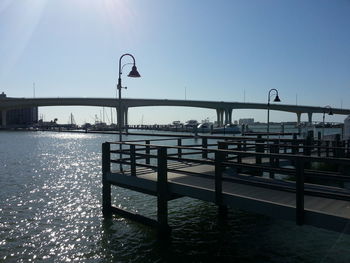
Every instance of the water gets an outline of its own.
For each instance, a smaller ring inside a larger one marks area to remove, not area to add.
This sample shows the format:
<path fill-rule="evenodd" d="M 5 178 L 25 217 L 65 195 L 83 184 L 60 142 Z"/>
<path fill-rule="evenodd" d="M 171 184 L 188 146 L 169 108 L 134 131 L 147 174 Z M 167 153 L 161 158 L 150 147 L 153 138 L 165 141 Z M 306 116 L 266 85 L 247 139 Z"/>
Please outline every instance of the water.
<path fill-rule="evenodd" d="M 204 202 L 187 198 L 175 200 L 169 203 L 169 223 L 173 228 L 171 240 L 167 242 L 157 240 L 155 230 L 116 216 L 111 220 L 104 220 L 101 211 L 101 144 L 106 141 L 116 140 L 115 135 L 62 133 L 46 132 L 0 132 L 0 262 L 224 262 L 350 262 L 350 236 L 307 226 L 299 227 L 291 222 L 276 220 L 263 216 L 230 209 L 227 220 L 223 221 L 217 217 L 217 210 L 215 206 Z M 113 204 L 155 219 L 156 213 L 156 198 L 120 188 L 113 188 Z M 126 139 L 141 139 L 136 136 L 130 136 Z"/>

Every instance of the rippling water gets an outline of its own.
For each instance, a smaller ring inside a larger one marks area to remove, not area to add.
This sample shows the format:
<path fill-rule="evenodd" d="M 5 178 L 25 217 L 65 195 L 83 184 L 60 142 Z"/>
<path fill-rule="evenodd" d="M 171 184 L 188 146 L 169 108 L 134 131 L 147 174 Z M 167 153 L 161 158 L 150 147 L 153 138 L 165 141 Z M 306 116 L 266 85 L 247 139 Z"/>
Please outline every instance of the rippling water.
<path fill-rule="evenodd" d="M 140 224 L 117 217 L 110 220 L 103 220 L 101 209 L 101 143 L 117 139 L 112 135 L 83 134 L 44 132 L 0 132 L 0 262 L 223 262 L 350 262 L 350 236 L 306 226 L 297 228 L 294 223 L 276 220 L 262 216 L 231 209 L 226 221 L 217 217 L 217 210 L 215 206 L 204 202 L 187 198 L 175 200 L 169 203 L 169 222 L 173 229 L 171 239 L 167 242 L 157 240 L 155 231 Z M 120 206 L 153 218 L 156 216 L 156 198 L 119 188 L 113 188 L 113 203 Z M 137 139 L 135 135 L 127 139 Z"/>

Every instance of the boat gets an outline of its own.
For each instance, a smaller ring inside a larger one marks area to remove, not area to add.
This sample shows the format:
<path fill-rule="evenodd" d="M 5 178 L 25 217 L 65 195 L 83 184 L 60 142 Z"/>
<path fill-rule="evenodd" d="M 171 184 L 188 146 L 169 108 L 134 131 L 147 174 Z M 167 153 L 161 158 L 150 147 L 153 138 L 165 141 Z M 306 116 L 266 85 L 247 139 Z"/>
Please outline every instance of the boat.
<path fill-rule="evenodd" d="M 225 126 L 221 127 L 214 128 L 212 131 L 212 133 L 222 133 L 237 134 L 241 133 L 241 130 L 239 126 L 235 124 L 226 124 Z"/>
<path fill-rule="evenodd" d="M 205 122 L 206 123 L 202 123 L 197 126 L 197 131 L 200 132 L 211 132 L 213 128 L 213 123 Z"/>
<path fill-rule="evenodd" d="M 185 127 L 197 127 L 198 125 L 198 121 L 196 120 L 189 120 L 185 123 Z"/>
<path fill-rule="evenodd" d="M 173 127 L 179 127 L 184 125 L 180 122 L 182 121 L 173 121 L 172 124 Z"/>

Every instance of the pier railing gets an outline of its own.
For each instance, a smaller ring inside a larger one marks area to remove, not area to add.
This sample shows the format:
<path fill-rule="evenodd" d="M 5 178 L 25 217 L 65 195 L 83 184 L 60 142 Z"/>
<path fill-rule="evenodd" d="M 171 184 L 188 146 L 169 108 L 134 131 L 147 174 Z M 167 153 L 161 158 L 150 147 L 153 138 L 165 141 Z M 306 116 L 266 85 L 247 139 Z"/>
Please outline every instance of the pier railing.
<path fill-rule="evenodd" d="M 158 195 L 158 205 L 165 207 L 164 202 L 171 199 L 172 194 L 168 192 L 168 174 L 173 173 L 196 177 L 202 177 L 214 180 L 215 203 L 221 207 L 225 205 L 223 201 L 224 192 L 223 185 L 226 181 L 295 193 L 296 222 L 302 225 L 304 221 L 304 199 L 306 195 L 330 198 L 350 201 L 350 191 L 346 186 L 350 181 L 350 169 L 349 146 L 345 144 L 333 145 L 324 145 L 317 140 L 283 139 L 270 139 L 268 145 L 263 137 L 253 138 L 225 138 L 214 143 L 206 136 L 190 144 L 186 144 L 186 138 L 129 141 L 125 142 L 111 142 L 103 144 L 103 169 L 104 179 L 108 173 L 114 176 L 130 176 L 136 178 L 144 174 L 157 172 L 157 188 L 152 190 L 138 188 L 139 191 Z M 189 165 L 206 165 L 213 168 L 214 174 L 193 171 L 186 169 Z M 110 194 L 110 184 L 104 180 L 104 196 Z M 104 208 L 108 210 L 110 206 L 110 198 L 104 201 Z M 159 215 L 158 223 L 164 224 L 164 215 Z M 120 163 L 127 169 L 122 172 L 118 170 Z M 123 151 L 118 150 L 121 143 Z M 120 152 L 124 158 L 119 159 Z"/>
<path fill-rule="evenodd" d="M 302 139 L 292 138 L 294 139 L 281 139 L 279 138 L 267 140 L 261 136 L 255 137 L 222 137 L 210 136 L 208 137 L 202 136 L 194 140 L 195 143 L 190 144 L 186 143 L 189 139 L 193 140 L 193 137 L 177 138 L 155 139 L 139 140 L 125 141 L 122 145 L 138 145 L 137 152 L 137 159 L 141 159 L 145 158 L 145 162 L 149 165 L 151 158 L 150 151 L 151 149 L 160 145 L 165 146 L 172 150 L 171 155 L 177 155 L 179 158 L 186 155 L 200 154 L 204 158 L 208 158 L 211 152 L 211 159 L 213 159 L 213 152 L 209 149 L 223 149 L 234 150 L 243 152 L 262 153 L 279 153 L 295 155 L 301 154 L 305 156 L 309 156 L 343 158 L 350 158 L 350 145 L 349 141 L 336 141 L 332 142 L 328 141 L 315 140 L 310 138 Z M 130 156 L 129 150 L 124 147 L 122 153 Z M 256 158 L 258 164 L 260 159 L 260 157 L 257 153 Z M 120 153 L 119 150 L 115 150 L 116 153 Z M 128 160 L 123 158 L 121 162 Z M 119 144 L 118 141 L 112 144 Z M 237 156 L 238 160 L 241 156 Z"/>

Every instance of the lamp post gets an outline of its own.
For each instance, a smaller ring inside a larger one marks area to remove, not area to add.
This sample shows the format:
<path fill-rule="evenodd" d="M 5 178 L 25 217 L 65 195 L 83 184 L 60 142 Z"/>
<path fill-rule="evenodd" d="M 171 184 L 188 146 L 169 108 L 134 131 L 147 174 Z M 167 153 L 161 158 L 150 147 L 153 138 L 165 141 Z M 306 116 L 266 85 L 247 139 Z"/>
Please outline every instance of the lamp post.
<path fill-rule="evenodd" d="M 118 90 L 118 116 L 119 122 L 118 120 L 119 138 L 120 145 L 119 143 L 120 157 L 120 171 L 123 171 L 123 167 L 121 162 L 122 158 L 122 143 L 121 145 L 122 139 L 122 127 L 123 129 L 122 122 L 122 113 L 123 115 L 122 108 L 121 89 L 123 88 L 122 85 L 121 80 L 122 70 L 124 66 L 122 68 L 121 62 L 123 57 L 128 56 L 129 56 L 133 59 L 133 63 L 132 69 L 128 75 L 128 77 L 131 77 L 136 78 L 141 77 L 138 71 L 137 72 L 136 62 L 134 56 L 128 53 L 124 53 L 120 58 L 119 61 L 119 71 L 117 88 Z M 129 63 L 128 63 L 124 65 L 131 64 Z"/>
<path fill-rule="evenodd" d="M 327 113 L 329 115 L 333 115 L 333 113 L 332 108 L 328 105 L 324 107 L 323 112 L 322 130 L 322 139 L 324 138 L 324 134 L 325 122 L 325 114 Z"/>
<path fill-rule="evenodd" d="M 278 95 L 278 90 L 276 89 L 270 89 L 268 93 L 268 97 L 267 112 L 267 145 L 268 147 L 269 139 L 269 134 L 270 130 L 269 123 L 270 122 L 269 118 L 270 106 L 271 92 L 274 91 L 275 93 L 275 97 L 273 101 L 276 102 L 280 102 L 280 99 Z"/>

